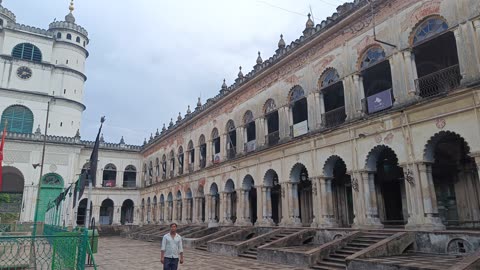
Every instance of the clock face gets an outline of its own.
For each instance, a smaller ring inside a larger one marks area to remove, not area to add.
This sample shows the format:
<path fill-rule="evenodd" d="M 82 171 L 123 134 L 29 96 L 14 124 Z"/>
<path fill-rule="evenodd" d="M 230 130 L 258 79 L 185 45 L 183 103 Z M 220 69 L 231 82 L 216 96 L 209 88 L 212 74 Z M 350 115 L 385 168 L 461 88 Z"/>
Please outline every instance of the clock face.
<path fill-rule="evenodd" d="M 32 70 L 29 68 L 25 66 L 24 66 L 17 68 L 17 76 L 20 78 L 25 80 L 30 78 L 32 75 Z"/>

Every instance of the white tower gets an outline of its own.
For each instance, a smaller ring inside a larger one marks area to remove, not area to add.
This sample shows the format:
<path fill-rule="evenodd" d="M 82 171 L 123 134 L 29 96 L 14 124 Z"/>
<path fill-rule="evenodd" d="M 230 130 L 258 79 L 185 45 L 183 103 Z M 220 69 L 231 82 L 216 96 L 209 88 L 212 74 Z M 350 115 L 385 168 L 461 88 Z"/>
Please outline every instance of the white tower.
<path fill-rule="evenodd" d="M 85 107 L 83 103 L 85 76 L 85 64 L 88 53 L 86 47 L 89 43 L 87 30 L 76 24 L 73 14 L 74 9 L 73 0 L 70 2 L 69 12 L 64 21 L 56 21 L 51 23 L 48 30 L 18 24 L 13 13 L 1 5 L 2 1 L 0 0 L 0 60 L 2 64 L 0 68 L 0 111 L 3 119 L 9 119 L 8 130 L 12 132 L 25 133 L 33 133 L 38 127 L 43 132 L 46 116 L 47 102 L 51 100 L 49 124 L 49 135 L 73 137 L 80 128 L 81 124 L 81 117 Z M 4 121 L 1 121 L 0 126 L 3 130 Z"/>

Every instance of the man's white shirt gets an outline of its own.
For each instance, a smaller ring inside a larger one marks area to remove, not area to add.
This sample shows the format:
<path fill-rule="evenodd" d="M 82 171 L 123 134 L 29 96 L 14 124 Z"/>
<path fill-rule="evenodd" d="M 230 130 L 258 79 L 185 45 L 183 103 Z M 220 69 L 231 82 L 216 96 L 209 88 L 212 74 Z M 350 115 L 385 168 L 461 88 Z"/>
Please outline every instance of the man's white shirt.
<path fill-rule="evenodd" d="M 171 235 L 172 234 L 168 233 L 167 234 L 163 236 L 161 250 L 165 252 L 164 257 L 167 258 L 179 258 L 180 253 L 184 252 L 183 251 L 182 239 L 180 235 L 178 234 L 177 233 L 173 239 Z"/>

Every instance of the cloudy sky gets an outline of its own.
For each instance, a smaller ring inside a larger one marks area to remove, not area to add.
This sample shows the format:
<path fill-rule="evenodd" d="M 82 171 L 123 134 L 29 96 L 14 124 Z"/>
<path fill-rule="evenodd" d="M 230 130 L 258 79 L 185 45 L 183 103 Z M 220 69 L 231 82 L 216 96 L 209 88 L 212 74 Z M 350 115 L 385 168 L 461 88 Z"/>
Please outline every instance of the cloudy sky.
<path fill-rule="evenodd" d="M 188 105 L 195 106 L 198 97 L 202 96 L 202 102 L 218 93 L 224 78 L 229 86 L 235 80 L 240 64 L 245 74 L 249 72 L 255 63 L 257 52 L 261 51 L 263 59 L 269 58 L 277 48 L 278 37 L 282 32 L 287 44 L 299 37 L 305 26 L 306 14 L 312 10 L 316 24 L 331 15 L 343 1 L 338 0 L 182 0 L 75 0 L 75 15 L 77 22 L 88 30 L 91 42 L 88 48 L 90 55 L 87 61 L 87 80 L 84 103 L 88 106 L 83 116 L 82 139 L 94 139 L 101 114 L 108 118 L 104 128 L 105 141 L 118 142 L 123 135 L 127 144 L 141 144 L 145 138 L 172 118 L 176 119 L 180 111 L 184 116 Z M 4 0 L 3 4 L 17 15 L 17 22 L 43 28 L 55 19 L 62 20 L 67 13 L 69 0 Z"/>

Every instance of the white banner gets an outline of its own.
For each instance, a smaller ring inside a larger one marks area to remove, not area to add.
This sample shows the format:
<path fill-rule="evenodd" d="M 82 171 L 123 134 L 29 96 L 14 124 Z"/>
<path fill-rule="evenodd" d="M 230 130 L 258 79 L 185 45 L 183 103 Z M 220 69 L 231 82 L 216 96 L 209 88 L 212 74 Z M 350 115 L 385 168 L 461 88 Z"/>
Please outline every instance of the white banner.
<path fill-rule="evenodd" d="M 306 119 L 305 121 L 298 123 L 294 125 L 293 126 L 293 137 L 297 137 L 305 134 L 308 133 L 308 122 Z"/>

